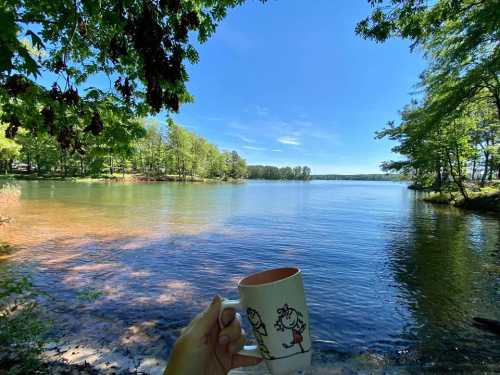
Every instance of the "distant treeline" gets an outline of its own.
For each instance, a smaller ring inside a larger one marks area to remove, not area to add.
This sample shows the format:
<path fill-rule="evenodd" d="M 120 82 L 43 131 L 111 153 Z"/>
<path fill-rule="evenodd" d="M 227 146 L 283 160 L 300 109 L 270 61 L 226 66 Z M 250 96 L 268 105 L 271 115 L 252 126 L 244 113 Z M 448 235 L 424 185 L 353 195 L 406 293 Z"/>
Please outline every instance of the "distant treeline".
<path fill-rule="evenodd" d="M 278 180 L 311 180 L 311 169 L 306 166 L 287 167 L 283 167 L 256 165 L 251 165 L 247 167 L 247 175 L 248 179 L 255 179 Z"/>
<path fill-rule="evenodd" d="M 311 179 L 320 180 L 347 180 L 370 181 L 400 181 L 404 179 L 402 175 L 396 174 L 363 174 L 349 175 L 331 174 L 326 175 L 313 175 Z"/>

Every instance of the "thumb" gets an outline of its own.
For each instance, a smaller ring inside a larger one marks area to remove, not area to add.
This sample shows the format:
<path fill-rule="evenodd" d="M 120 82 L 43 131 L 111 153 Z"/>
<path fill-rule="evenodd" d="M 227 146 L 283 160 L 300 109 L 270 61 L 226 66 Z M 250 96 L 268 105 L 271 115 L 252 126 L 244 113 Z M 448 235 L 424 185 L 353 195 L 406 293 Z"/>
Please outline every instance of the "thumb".
<path fill-rule="evenodd" d="M 214 324 L 218 324 L 218 319 L 220 311 L 221 303 L 221 299 L 219 296 L 215 296 L 212 301 L 210 305 L 200 314 L 196 322 L 196 328 L 201 331 L 205 333 L 209 331 L 214 325 Z"/>

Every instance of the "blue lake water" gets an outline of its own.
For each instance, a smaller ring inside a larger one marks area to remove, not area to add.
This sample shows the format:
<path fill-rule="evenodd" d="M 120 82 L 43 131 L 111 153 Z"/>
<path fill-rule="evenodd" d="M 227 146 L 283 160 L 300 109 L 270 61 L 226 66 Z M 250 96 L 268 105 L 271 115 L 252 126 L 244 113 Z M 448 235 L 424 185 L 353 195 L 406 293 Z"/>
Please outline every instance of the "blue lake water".
<path fill-rule="evenodd" d="M 0 230 L 1 239 L 15 245 L 19 250 L 2 267 L 32 275 L 35 285 L 51 297 L 43 302 L 56 320 L 51 335 L 58 340 L 70 339 L 96 346 L 114 346 L 116 350 L 166 358 L 179 329 L 216 294 L 235 299 L 237 281 L 252 272 L 275 267 L 294 265 L 302 268 L 310 312 L 315 368 L 342 363 L 356 373 L 367 362 L 378 368 L 410 371 L 500 371 L 500 337 L 473 327 L 473 316 L 500 320 L 500 218 L 494 215 L 473 213 L 443 206 L 432 206 L 423 202 L 402 183 L 322 181 L 302 182 L 249 182 L 241 184 L 179 184 L 175 183 L 121 184 L 50 182 L 19 182 L 22 192 L 21 201 L 3 209 L 14 221 Z M 137 341 L 122 337 L 120 333 L 141 326 Z"/>

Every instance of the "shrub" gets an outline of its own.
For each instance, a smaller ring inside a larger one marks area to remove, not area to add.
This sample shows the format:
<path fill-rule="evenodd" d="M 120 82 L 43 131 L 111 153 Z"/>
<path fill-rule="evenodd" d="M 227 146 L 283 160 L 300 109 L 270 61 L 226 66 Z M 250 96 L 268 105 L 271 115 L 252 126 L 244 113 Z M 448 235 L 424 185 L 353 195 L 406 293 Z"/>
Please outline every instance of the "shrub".
<path fill-rule="evenodd" d="M 23 374 L 40 374 L 45 372 L 45 367 L 40 360 L 40 356 L 44 343 L 42 338 L 48 327 L 40 318 L 36 299 L 36 294 L 29 280 L 25 277 L 19 277 L 9 274 L 0 281 L 0 373 L 12 375 Z"/>

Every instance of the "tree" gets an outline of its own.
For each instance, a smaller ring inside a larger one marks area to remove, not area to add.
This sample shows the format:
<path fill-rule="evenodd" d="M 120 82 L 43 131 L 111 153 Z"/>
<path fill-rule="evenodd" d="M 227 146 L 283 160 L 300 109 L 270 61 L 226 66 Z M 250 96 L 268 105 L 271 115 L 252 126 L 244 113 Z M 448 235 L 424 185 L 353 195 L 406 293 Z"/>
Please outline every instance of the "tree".
<path fill-rule="evenodd" d="M 226 177 L 235 179 L 246 178 L 246 161 L 238 155 L 236 151 L 229 152 L 224 150 L 223 155 L 225 161 Z"/>
<path fill-rule="evenodd" d="M 173 120 L 169 119 L 167 123 L 168 125 L 168 147 L 173 156 L 173 167 L 177 175 L 181 176 L 185 179 L 192 166 L 192 146 L 193 138 L 190 133 L 180 126 L 176 124 Z"/>
<path fill-rule="evenodd" d="M 224 157 L 217 148 L 217 147 L 209 143 L 207 147 L 208 148 L 207 153 L 208 164 L 207 177 L 212 178 L 220 178 L 224 177 L 227 173 L 227 169 L 225 163 Z"/>
<path fill-rule="evenodd" d="M 20 150 L 20 145 L 10 139 L 5 138 L 4 133 L 8 125 L 0 123 L 0 173 L 6 173 L 10 170 L 12 170 L 12 164 L 14 160 L 18 157 Z"/>
<path fill-rule="evenodd" d="M 304 180 L 310 180 L 311 178 L 311 168 L 310 168 L 307 166 L 303 166 L 302 169 L 302 174 L 301 179 Z"/>
<path fill-rule="evenodd" d="M 370 2 L 374 7 L 372 15 L 359 23 L 356 30 L 363 37 L 383 41 L 392 36 L 403 37 L 411 40 L 414 46 L 422 46 L 431 64 L 425 75 L 426 85 L 435 90 L 441 89 L 442 95 L 433 108 L 436 116 L 443 116 L 459 107 L 463 102 L 472 100 L 482 96 L 477 94 L 482 91 L 488 94 L 485 98 L 492 101 L 497 109 L 497 116 L 500 120 L 500 47 L 498 43 L 500 25 L 498 12 L 500 0 L 440 0 L 434 3 L 421 0 L 390 0 L 386 8 L 383 1 L 371 0 Z"/>
<path fill-rule="evenodd" d="M 482 182 L 497 168 L 492 156 L 498 141 L 498 126 L 500 122 L 500 48 L 498 31 L 500 23 L 500 2 L 496 0 L 439 0 L 435 2 L 420 0 L 368 0 L 374 9 L 370 16 L 358 23 L 355 31 L 364 37 L 382 42 L 391 37 L 401 37 L 412 41 L 412 49 L 420 46 L 429 62 L 429 67 L 422 73 L 419 85 L 424 94 L 419 103 L 413 103 L 402 111 L 400 125 L 395 127 L 393 123 L 377 135 L 399 141 L 399 145 L 392 150 L 407 157 L 407 160 L 383 163 L 384 170 L 398 170 L 412 175 L 417 186 L 424 187 L 431 186 L 438 191 L 451 181 L 466 199 L 468 194 L 465 188 L 465 180 L 470 176 L 474 179 L 482 165 Z M 468 173 L 470 165 L 473 169 Z"/>
<path fill-rule="evenodd" d="M 199 137 L 192 133 L 192 137 L 193 139 L 191 152 L 193 157 L 191 168 L 191 176 L 198 176 L 205 177 L 207 176 L 208 160 L 207 161 L 208 153 L 208 144 L 204 138 Z"/>
<path fill-rule="evenodd" d="M 301 179 L 302 177 L 302 168 L 301 166 L 297 166 L 293 168 L 293 178 L 296 179 Z"/>
<path fill-rule="evenodd" d="M 275 180 L 279 179 L 300 180 L 311 180 L 311 169 L 306 166 L 303 167 L 297 166 L 293 168 L 289 167 L 277 168 L 279 167 L 271 166 L 254 165 L 247 167 L 247 174 L 249 179 L 266 179 Z"/>
<path fill-rule="evenodd" d="M 33 135 L 22 129 L 14 139 L 21 149 L 19 154 L 16 159 L 21 161 L 27 165 L 27 171 L 30 172 L 33 170 L 40 176 L 46 173 L 49 173 L 56 168 L 60 159 L 60 151 L 56 141 L 46 134 Z"/>
<path fill-rule="evenodd" d="M 5 0 L 0 8 L 0 103 L 4 121 L 8 124 L 6 135 L 12 139 L 21 127 L 35 134 L 47 133 L 55 137 L 63 149 L 79 151 L 80 139 L 88 134 L 99 135 L 108 124 L 104 112 L 120 112 L 129 117 L 139 117 L 162 110 L 177 112 L 181 103 L 193 100 L 185 86 L 188 77 L 184 62 L 198 63 L 198 54 L 189 37 L 189 32 L 196 33 L 200 43 L 205 42 L 214 32 L 218 23 L 224 18 L 228 9 L 241 4 L 245 0 L 123 0 L 117 1 L 107 0 L 39 1 Z M 89 84 L 95 76 L 106 76 L 110 83 L 109 87 L 94 87 Z M 37 82 L 43 73 L 47 77 L 57 77 L 50 88 Z"/>
<path fill-rule="evenodd" d="M 432 99 L 427 99 L 420 103 L 414 102 L 411 106 L 407 106 L 401 115 L 402 120 L 398 127 L 392 122 L 384 129 L 376 134 L 380 138 L 386 137 L 400 143 L 391 150 L 406 157 L 405 161 L 385 162 L 382 167 L 387 171 L 396 171 L 411 175 L 417 187 L 430 188 L 439 191 L 452 185 L 459 190 L 464 198 L 469 199 L 465 184 L 468 176 L 467 169 L 472 165 L 477 168 L 471 161 L 475 162 L 481 159 L 477 156 L 484 147 L 484 139 L 489 140 L 494 143 L 498 137 L 498 127 L 496 121 L 488 123 L 483 115 L 488 112 L 477 107 L 484 107 L 486 103 L 477 103 L 473 106 L 466 106 L 459 112 L 453 112 L 436 124 L 425 105 Z M 488 157 L 489 153 L 484 153 L 483 161 L 486 172 L 491 162 Z"/>
<path fill-rule="evenodd" d="M 80 146 L 85 149 L 85 153 L 71 152 L 61 148 L 53 138 L 46 134 L 33 134 L 23 129 L 18 132 L 14 140 L 0 136 L 0 172 L 7 172 L 15 162 L 24 170 L 35 172 L 40 175 L 85 176 L 100 176 L 104 174 L 114 174 L 119 172 L 123 175 L 128 172 L 141 174 L 149 178 L 161 179 L 172 174 L 184 179 L 197 177 L 222 178 L 230 177 L 241 178 L 246 177 L 246 162 L 235 152 L 227 152 L 224 156 L 216 146 L 172 121 L 168 119 L 166 127 L 155 121 L 140 121 L 120 122 L 120 118 L 111 118 L 107 120 L 110 124 L 104 132 L 97 136 L 84 137 Z"/>
<path fill-rule="evenodd" d="M 433 107 L 435 116 L 442 117 L 459 107 L 461 103 L 482 97 L 479 93 L 488 93 L 484 98 L 493 102 L 497 109 L 497 116 L 500 120 L 500 48 L 498 43 L 499 15 L 500 1 L 496 0 L 485 1 L 477 0 L 442 0 L 432 3 L 422 0 L 393 0 L 385 2 L 381 0 L 369 0 L 374 8 L 371 16 L 358 23 L 355 31 L 364 37 L 383 42 L 392 36 L 410 39 L 414 46 L 422 46 L 431 63 L 425 74 L 424 84 L 434 90 L 441 89 L 442 95 Z"/>
<path fill-rule="evenodd" d="M 364 37 L 382 42 L 393 36 L 410 39 L 414 46 L 422 46 L 431 63 L 425 74 L 424 85 L 443 93 L 433 108 L 435 117 L 441 117 L 455 110 L 464 102 L 481 98 L 492 101 L 497 110 L 497 117 L 500 121 L 500 47 L 498 43 L 500 19 L 499 12 L 500 0 L 441 0 L 432 3 L 422 0 L 392 0 L 387 2 L 380 0 L 369 0 L 374 8 L 371 16 L 358 23 L 355 31 Z"/>

